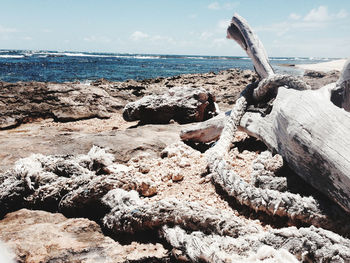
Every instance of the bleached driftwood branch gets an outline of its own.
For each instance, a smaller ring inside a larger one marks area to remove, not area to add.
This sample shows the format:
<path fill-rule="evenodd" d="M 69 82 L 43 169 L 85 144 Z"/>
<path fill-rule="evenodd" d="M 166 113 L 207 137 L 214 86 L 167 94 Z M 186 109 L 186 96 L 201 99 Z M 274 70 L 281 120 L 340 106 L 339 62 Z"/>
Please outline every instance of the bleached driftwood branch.
<path fill-rule="evenodd" d="M 267 54 L 261 42 L 251 28 L 245 19 L 237 14 L 234 14 L 230 25 L 227 30 L 227 37 L 234 40 L 245 50 L 248 55 L 252 60 L 256 71 L 261 78 L 265 78 L 270 75 L 275 74 L 269 62 Z"/>
<path fill-rule="evenodd" d="M 245 130 L 249 134 L 259 138 L 271 149 L 282 155 L 292 169 L 306 181 L 342 206 L 344 210 L 350 212 L 350 143 L 346 139 L 350 133 L 350 114 L 342 109 L 335 106 L 330 100 L 330 91 L 328 86 L 318 90 L 301 92 L 296 90 L 281 88 L 273 104 L 273 108 L 270 114 L 264 117 L 259 114 L 253 113 L 246 113 L 243 117 L 240 124 Z"/>
<path fill-rule="evenodd" d="M 349 58 L 344 65 L 341 75 L 339 79 L 336 84 L 336 86 L 332 91 L 332 96 L 331 100 L 338 106 L 343 108 L 347 111 L 350 112 L 350 58 Z"/>
<path fill-rule="evenodd" d="M 301 177 L 341 206 L 345 211 L 350 212 L 350 176 L 348 172 L 350 168 L 350 142 L 346 139 L 350 133 L 350 114 L 342 109 L 334 105 L 331 101 L 331 95 L 336 89 L 335 84 L 328 85 L 318 90 L 307 90 L 310 88 L 302 81 L 290 76 L 283 76 L 274 74 L 270 67 L 266 53 L 257 37 L 252 31 L 245 20 L 236 14 L 228 30 L 229 37 L 236 40 L 252 58 L 255 67 L 258 73 L 263 79 L 252 93 L 248 90 L 244 91 L 231 113 L 231 118 L 224 119 L 225 125 L 220 138 L 215 147 L 208 153 L 209 163 L 214 173 L 217 167 L 214 162 L 221 160 L 229 147 L 235 131 L 239 127 L 249 134 L 260 139 L 273 151 L 282 155 L 292 169 Z M 201 136 L 207 139 L 218 137 L 222 126 L 219 119 L 216 123 L 217 129 L 207 124 L 199 125 L 195 128 L 200 132 L 200 137 L 195 129 L 184 131 L 181 137 L 190 140 L 194 138 L 199 142 Z M 268 96 L 277 96 L 272 105 L 272 112 L 264 117 L 259 113 L 246 111 L 246 104 L 242 105 L 242 101 L 249 102 L 259 101 Z M 347 107 L 349 84 L 349 64 L 347 64 L 337 85 L 343 90 L 342 106 Z M 205 127 L 210 127 L 209 137 L 205 131 Z"/>

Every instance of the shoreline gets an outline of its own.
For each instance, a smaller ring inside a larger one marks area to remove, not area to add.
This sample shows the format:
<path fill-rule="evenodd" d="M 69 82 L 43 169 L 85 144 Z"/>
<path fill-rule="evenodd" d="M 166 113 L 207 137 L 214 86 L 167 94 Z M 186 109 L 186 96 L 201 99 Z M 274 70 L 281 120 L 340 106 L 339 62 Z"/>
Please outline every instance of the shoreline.
<path fill-rule="evenodd" d="M 215 214 L 236 218 L 245 226 L 265 236 L 269 235 L 277 223 L 281 227 L 291 226 L 284 220 L 256 213 L 248 206 L 246 212 L 238 206 L 231 206 L 222 196 L 207 173 L 207 161 L 202 153 L 208 146 L 186 145 L 178 136 L 187 125 L 171 121 L 167 124 L 143 124 L 136 121 L 128 122 L 123 118 L 123 110 L 126 104 L 154 94 L 163 94 L 175 87 L 203 88 L 213 95 L 222 111 L 230 110 L 244 88 L 257 80 L 257 75 L 251 70 L 229 69 L 217 73 L 185 74 L 166 78 L 160 77 L 146 80 L 114 82 L 101 79 L 86 85 L 75 83 L 22 82 L 12 83 L 0 82 L 0 110 L 4 113 L 0 122 L 0 175 L 4 178 L 2 182 L 15 182 L 1 186 L 20 186 L 13 190 L 9 188 L 8 193 L 15 193 L 19 201 L 25 198 L 36 202 L 25 204 L 12 202 L 11 195 L 3 195 L 1 201 L 7 206 L 1 212 L 8 215 L 0 221 L 0 235 L 18 256 L 23 250 L 37 257 L 42 256 L 40 248 L 45 247 L 49 239 L 56 250 L 44 251 L 44 258 L 74 259 L 82 255 L 93 255 L 97 250 L 111 258 L 115 257 L 118 262 L 129 262 L 129 254 L 134 262 L 148 262 L 148 258 L 160 258 L 158 262 L 169 262 L 171 253 L 161 238 L 140 242 L 137 235 L 128 232 L 132 244 L 126 244 L 123 236 L 112 239 L 104 235 L 109 229 L 98 219 L 107 216 L 104 211 L 97 209 L 96 217 L 89 212 L 101 204 L 101 198 L 112 189 L 117 188 L 137 190 L 142 204 L 155 206 L 164 200 L 175 200 L 187 209 L 186 203 L 204 207 L 204 216 Z M 250 183 L 254 165 L 263 157 L 274 171 L 282 169 L 283 163 L 279 156 L 264 157 L 265 146 L 255 139 L 242 132 L 237 132 L 227 158 L 228 163 L 243 180 Z M 303 78 L 314 90 L 338 79 L 339 72 L 309 74 Z M 17 162 L 29 165 L 23 176 L 13 177 Z M 83 235 L 86 243 L 70 243 L 72 254 L 67 253 L 67 243 L 74 237 L 77 241 Z M 72 206 L 60 207 L 68 196 L 77 196 Z M 24 181 L 27 177 L 34 182 L 35 191 L 29 191 Z M 296 181 L 295 185 L 303 185 L 302 191 L 314 192 L 301 181 Z M 34 176 L 26 176 L 32 167 L 41 167 Z M 13 236 L 13 230 L 19 227 L 23 235 Z M 57 218 L 61 219 L 59 226 L 70 226 L 63 229 L 57 227 Z M 297 180 L 292 171 L 284 171 Z M 54 229 L 48 237 L 46 233 L 48 228 Z M 36 211 L 27 210 L 35 205 Z M 96 245 L 96 236 L 101 241 Z M 41 224 L 41 218 L 45 218 L 45 223 Z M 245 257 L 237 252 L 237 257 Z M 41 241 L 36 239 L 41 234 Z M 47 172 L 43 167 L 49 167 Z M 340 244 L 346 246 L 346 241 Z"/>
<path fill-rule="evenodd" d="M 294 67 L 297 68 L 305 70 L 309 70 L 323 72 L 328 72 L 336 70 L 337 71 L 341 71 L 346 61 L 345 57 L 344 59 L 339 59 L 325 62 L 310 64 L 295 64 Z"/>

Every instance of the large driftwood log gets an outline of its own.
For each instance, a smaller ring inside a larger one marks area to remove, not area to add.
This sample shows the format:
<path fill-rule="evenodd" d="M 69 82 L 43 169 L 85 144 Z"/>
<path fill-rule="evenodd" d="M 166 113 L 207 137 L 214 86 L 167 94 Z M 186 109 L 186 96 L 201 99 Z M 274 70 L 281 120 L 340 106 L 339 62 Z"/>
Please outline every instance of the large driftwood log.
<path fill-rule="evenodd" d="M 240 124 L 250 134 L 261 139 L 272 149 L 282 155 L 294 171 L 313 186 L 330 197 L 339 204 L 350 213 L 350 143 L 346 139 L 350 133 L 350 114 L 331 103 L 329 89 L 335 85 L 330 85 L 315 91 L 304 91 L 302 92 L 291 89 L 280 88 L 271 113 L 265 117 L 255 113 L 246 113 L 243 117 Z"/>
<path fill-rule="evenodd" d="M 217 144 L 208 153 L 208 161 L 212 171 L 219 172 L 219 178 L 226 178 L 227 170 L 223 164 L 219 165 L 228 149 L 233 135 L 238 126 L 253 136 L 259 138 L 274 151 L 282 155 L 295 172 L 317 189 L 325 194 L 341 206 L 345 211 L 350 212 L 350 143 L 345 140 L 350 134 L 350 115 L 346 110 L 348 106 L 349 97 L 350 61 L 345 66 L 337 85 L 333 84 L 328 85 L 318 90 L 312 90 L 303 82 L 290 76 L 278 76 L 271 71 L 265 51 L 257 37 L 253 34 L 246 21 L 236 14 L 228 31 L 229 38 L 235 39 L 247 52 L 251 57 L 257 72 L 263 79 L 252 93 L 246 90 L 235 106 L 230 118 L 224 119 L 225 127 Z M 207 142 L 209 137 L 215 139 L 223 128 L 219 120 L 213 125 L 217 125 L 217 129 L 207 124 L 199 125 L 194 129 L 184 131 L 180 137 L 189 139 L 194 138 L 199 141 L 202 136 Z M 266 95 L 273 96 L 277 94 L 271 113 L 264 117 L 259 113 L 246 112 L 246 105 L 242 105 L 241 100 L 248 102 L 261 101 Z M 332 93 L 340 88 L 342 90 L 341 105 L 344 109 L 337 107 L 331 100 Z M 202 128 L 206 126 L 211 128 L 208 133 Z M 200 131 L 201 137 L 195 130 Z"/>
<path fill-rule="evenodd" d="M 338 94 L 339 98 L 337 99 L 339 100 L 337 105 L 340 107 L 344 108 L 345 110 L 350 112 L 350 57 L 346 62 L 343 69 L 340 77 L 338 81 L 337 80 L 337 84 L 336 89 L 332 90 L 332 96 Z"/>

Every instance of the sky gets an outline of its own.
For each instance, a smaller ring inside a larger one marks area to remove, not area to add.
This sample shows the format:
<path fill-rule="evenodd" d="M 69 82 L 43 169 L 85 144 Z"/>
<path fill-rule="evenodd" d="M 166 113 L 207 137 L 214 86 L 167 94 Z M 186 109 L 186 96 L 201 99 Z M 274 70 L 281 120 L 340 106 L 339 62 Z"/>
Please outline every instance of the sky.
<path fill-rule="evenodd" d="M 317 1 L 311 0 L 248 0 L 244 1 L 208 0 L 51 0 L 0 0 L 0 49 L 50 50 L 63 51 L 76 51 L 148 54 L 167 54 L 237 56 L 246 55 L 233 40 L 226 39 L 226 28 L 235 12 L 244 17 L 262 41 L 269 56 L 330 57 L 350 57 L 350 0 Z"/>

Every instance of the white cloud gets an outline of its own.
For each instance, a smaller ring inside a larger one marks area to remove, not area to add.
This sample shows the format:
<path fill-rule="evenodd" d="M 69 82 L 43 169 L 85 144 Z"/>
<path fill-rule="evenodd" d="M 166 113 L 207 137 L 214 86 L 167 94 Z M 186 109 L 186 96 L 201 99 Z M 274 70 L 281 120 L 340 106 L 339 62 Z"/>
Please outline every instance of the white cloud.
<path fill-rule="evenodd" d="M 222 3 L 216 2 L 212 2 L 206 7 L 211 10 L 232 10 L 238 6 L 239 4 L 239 2 L 228 2 Z"/>
<path fill-rule="evenodd" d="M 301 16 L 295 13 L 291 13 L 289 16 L 289 18 L 294 20 L 298 20 L 302 17 Z"/>
<path fill-rule="evenodd" d="M 343 9 L 341 10 L 336 14 L 329 13 L 328 8 L 327 6 L 320 6 L 317 8 L 315 8 L 310 11 L 304 18 L 303 20 L 306 21 L 317 22 L 321 22 L 333 20 L 338 19 L 342 19 L 347 17 L 347 13 L 346 10 Z"/>
<path fill-rule="evenodd" d="M 239 2 L 228 2 L 223 4 L 223 9 L 228 10 L 232 10 L 238 6 L 239 4 Z"/>
<path fill-rule="evenodd" d="M 17 32 L 19 31 L 15 28 L 11 28 L 5 27 L 0 25 L 0 33 L 10 33 Z"/>
<path fill-rule="evenodd" d="M 220 8 L 220 4 L 218 2 L 214 2 L 208 5 L 208 9 L 215 10 L 219 10 Z"/>
<path fill-rule="evenodd" d="M 213 44 L 218 47 L 220 47 L 224 45 L 228 42 L 228 40 L 224 38 L 217 38 L 213 40 Z"/>
<path fill-rule="evenodd" d="M 88 36 L 83 38 L 84 41 L 89 42 L 106 43 L 112 42 L 111 41 L 111 39 L 105 36 L 99 36 L 91 35 L 93 36 Z"/>
<path fill-rule="evenodd" d="M 191 19 L 194 19 L 198 17 L 198 15 L 196 14 L 190 14 L 187 16 Z"/>
<path fill-rule="evenodd" d="M 199 37 L 200 39 L 205 40 L 206 40 L 212 36 L 213 36 L 213 33 L 206 31 L 205 31 L 201 33 Z"/>
<path fill-rule="evenodd" d="M 304 18 L 304 21 L 326 21 L 331 19 L 331 17 L 329 13 L 328 12 L 328 8 L 325 6 L 320 6 L 317 8 L 315 8 L 310 11 Z"/>
<path fill-rule="evenodd" d="M 327 6 L 320 6 L 311 10 L 303 17 L 295 13 L 291 13 L 289 16 L 289 20 L 270 25 L 259 26 L 255 28 L 256 31 L 275 32 L 279 36 L 285 35 L 288 32 L 296 29 L 300 31 L 307 31 L 324 28 L 339 20 L 346 18 L 348 14 L 346 10 L 342 9 L 337 13 L 329 13 Z"/>
<path fill-rule="evenodd" d="M 21 38 L 26 41 L 31 41 L 32 39 L 33 38 L 29 36 L 25 36 Z"/>
<path fill-rule="evenodd" d="M 343 19 L 347 17 L 348 15 L 347 11 L 343 9 L 342 9 L 336 14 L 336 18 L 341 19 Z"/>
<path fill-rule="evenodd" d="M 155 35 L 155 36 L 150 37 L 150 40 L 156 42 L 164 43 L 165 42 L 169 43 L 173 43 L 175 42 L 173 38 L 166 36 Z"/>
<path fill-rule="evenodd" d="M 135 31 L 130 37 L 132 40 L 137 41 L 143 39 L 145 39 L 149 37 L 149 35 L 140 31 Z"/>
<path fill-rule="evenodd" d="M 217 25 L 219 29 L 228 29 L 226 28 L 230 25 L 231 21 L 229 20 L 220 20 Z"/>

